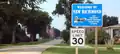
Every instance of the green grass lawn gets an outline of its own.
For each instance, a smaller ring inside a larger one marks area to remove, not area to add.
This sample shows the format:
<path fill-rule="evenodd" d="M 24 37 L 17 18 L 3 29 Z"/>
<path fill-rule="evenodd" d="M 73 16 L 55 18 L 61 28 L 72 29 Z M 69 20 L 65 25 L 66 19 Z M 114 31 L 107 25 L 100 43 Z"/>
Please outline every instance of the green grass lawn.
<path fill-rule="evenodd" d="M 58 44 L 55 46 L 71 46 L 68 44 Z"/>
<path fill-rule="evenodd" d="M 120 48 L 120 44 L 116 44 L 118 45 L 114 44 L 113 47 L 118 48 Z M 106 47 L 106 45 L 100 45 L 99 43 L 98 47 Z M 93 47 L 96 45 L 92 44 L 88 44 Z"/>
<path fill-rule="evenodd" d="M 65 46 L 63 47 L 67 46 L 71 47 L 69 48 L 65 48 L 61 47 L 57 48 L 59 47 L 54 47 L 48 48 L 45 52 L 44 50 L 43 54 L 75 54 L 75 48 L 71 48 L 72 47 L 67 44 L 59 44 L 55 46 Z M 112 51 L 108 50 L 107 50 L 104 48 L 100 48 L 99 50 L 99 54 L 120 54 L 120 50 L 117 50 L 117 49 L 113 51 L 111 50 Z M 94 54 L 94 48 L 79 48 L 79 54 Z M 100 45 L 103 46 L 105 45 Z M 118 45 L 117 44 L 117 46 L 118 46 Z M 120 45 L 119 44 L 119 46 L 120 46 Z"/>
<path fill-rule="evenodd" d="M 58 44 L 55 46 L 71 46 L 68 44 Z M 120 48 L 120 44 L 118 45 L 119 44 L 116 45 L 115 43 L 114 47 L 116 48 Z M 104 45 L 100 45 L 99 43 L 98 47 L 106 47 L 106 45 L 102 44 Z M 86 44 L 92 47 L 96 46 L 93 44 L 92 44 Z"/>
<path fill-rule="evenodd" d="M 51 48 L 50 48 L 43 52 L 43 54 L 75 54 L 75 48 L 57 48 L 53 47 Z M 86 49 L 79 49 L 79 54 L 94 54 L 94 49 L 90 49 L 84 48 Z M 99 54 L 120 54 L 120 50 L 111 51 L 103 50 L 99 50 Z"/>
<path fill-rule="evenodd" d="M 49 39 L 44 39 L 34 42 L 24 42 L 13 44 L 0 44 L 0 48 L 3 48 L 11 46 L 15 46 L 26 45 L 33 45 L 43 43 L 51 40 Z"/>
<path fill-rule="evenodd" d="M 120 48 L 120 45 L 114 45 L 114 47 Z"/>

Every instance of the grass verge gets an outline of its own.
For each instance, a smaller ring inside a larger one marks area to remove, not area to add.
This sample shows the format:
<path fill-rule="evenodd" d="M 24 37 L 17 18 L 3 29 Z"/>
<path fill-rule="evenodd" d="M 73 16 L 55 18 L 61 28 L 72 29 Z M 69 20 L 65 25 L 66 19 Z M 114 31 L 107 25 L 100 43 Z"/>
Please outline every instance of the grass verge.
<path fill-rule="evenodd" d="M 55 46 L 71 46 L 68 44 L 58 44 Z"/>
<path fill-rule="evenodd" d="M 49 48 L 41 54 L 75 54 L 75 48 L 71 48 L 71 47 L 71 46 L 70 46 L 67 44 L 59 44 L 55 46 L 65 46 L 63 47 L 68 46 L 69 46 L 70 48 L 65 48 L 61 47 L 57 48 L 59 47 L 53 47 Z M 111 50 L 106 50 L 105 48 L 101 48 L 100 50 L 99 48 L 99 53 L 97 54 L 119 54 L 120 53 L 120 49 L 119 51 L 118 49 L 113 51 Z M 79 48 L 79 54 L 94 54 L 94 48 Z"/>
<path fill-rule="evenodd" d="M 50 39 L 44 39 L 34 42 L 24 42 L 13 44 L 0 44 L 0 48 L 3 48 L 11 46 L 15 46 L 26 45 L 34 45 L 46 42 L 52 40 Z"/>
<path fill-rule="evenodd" d="M 53 47 L 51 48 L 50 48 L 43 52 L 43 54 L 75 54 L 75 48 L 57 48 Z M 84 48 L 86 49 L 79 49 L 79 54 L 94 54 L 94 49 L 90 49 Z M 99 54 L 119 54 L 120 52 L 120 50 L 111 51 L 103 50 L 99 50 Z"/>
<path fill-rule="evenodd" d="M 120 48 L 120 44 L 114 44 L 113 47 L 118 48 Z M 102 44 L 104 45 L 100 44 L 99 43 L 98 47 L 106 47 L 106 45 Z M 87 44 L 90 46 L 94 47 L 96 45 L 92 44 Z"/>

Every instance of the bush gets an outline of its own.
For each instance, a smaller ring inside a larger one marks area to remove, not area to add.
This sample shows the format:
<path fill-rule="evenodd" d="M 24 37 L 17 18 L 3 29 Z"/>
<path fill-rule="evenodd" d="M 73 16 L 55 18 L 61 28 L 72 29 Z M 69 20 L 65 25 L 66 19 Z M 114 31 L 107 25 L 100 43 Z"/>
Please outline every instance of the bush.
<path fill-rule="evenodd" d="M 62 33 L 62 37 L 66 44 L 67 42 L 68 44 L 70 35 L 69 31 L 65 30 L 63 30 Z"/>
<path fill-rule="evenodd" d="M 114 51 L 113 47 L 107 47 L 107 50 L 111 50 Z"/>
<path fill-rule="evenodd" d="M 98 30 L 98 44 L 105 44 L 105 40 L 109 38 L 109 34 L 102 30 Z M 87 42 L 88 43 L 94 44 L 95 42 L 95 31 L 93 31 L 87 34 L 87 40 L 86 38 Z"/>

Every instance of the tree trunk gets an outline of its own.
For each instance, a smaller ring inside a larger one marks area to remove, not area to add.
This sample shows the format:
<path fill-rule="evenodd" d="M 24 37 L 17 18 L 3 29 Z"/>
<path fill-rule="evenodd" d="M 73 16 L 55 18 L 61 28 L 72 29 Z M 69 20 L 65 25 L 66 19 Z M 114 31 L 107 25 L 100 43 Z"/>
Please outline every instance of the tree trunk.
<path fill-rule="evenodd" d="M 2 43 L 3 33 L 4 32 L 0 31 L 0 45 Z"/>
<path fill-rule="evenodd" d="M 31 42 L 35 41 L 33 39 L 33 35 L 31 33 L 30 36 Z"/>
<path fill-rule="evenodd" d="M 44 39 L 48 39 L 49 37 L 49 36 L 46 31 L 46 27 L 45 29 L 46 25 L 45 28 L 44 26 L 42 32 Z"/>
<path fill-rule="evenodd" d="M 31 34 L 30 37 L 32 42 L 36 40 L 36 34 Z"/>
<path fill-rule="evenodd" d="M 16 28 L 17 27 L 13 28 L 12 37 L 12 42 L 13 44 L 17 42 L 15 41 L 16 39 L 15 35 L 16 31 Z"/>

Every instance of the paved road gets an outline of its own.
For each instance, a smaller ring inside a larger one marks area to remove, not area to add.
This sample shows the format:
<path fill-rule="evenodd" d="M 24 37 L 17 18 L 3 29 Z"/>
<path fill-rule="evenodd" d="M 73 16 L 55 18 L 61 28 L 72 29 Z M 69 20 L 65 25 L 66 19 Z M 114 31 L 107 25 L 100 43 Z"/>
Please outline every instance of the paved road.
<path fill-rule="evenodd" d="M 0 52 L 4 52 L 8 52 L 8 54 L 40 54 L 46 49 L 60 43 L 62 40 L 60 39 L 56 40 L 53 40 L 42 44 L 34 45 L 28 45 L 18 46 L 14 46 L 2 49 L 0 49 Z M 2 53 L 0 53 L 0 54 L 1 54 Z"/>

